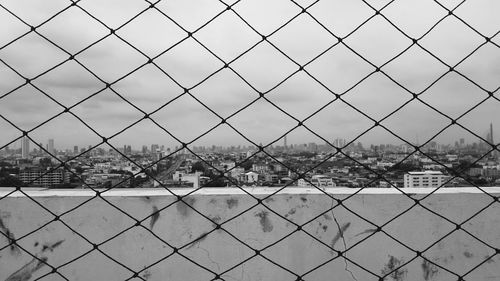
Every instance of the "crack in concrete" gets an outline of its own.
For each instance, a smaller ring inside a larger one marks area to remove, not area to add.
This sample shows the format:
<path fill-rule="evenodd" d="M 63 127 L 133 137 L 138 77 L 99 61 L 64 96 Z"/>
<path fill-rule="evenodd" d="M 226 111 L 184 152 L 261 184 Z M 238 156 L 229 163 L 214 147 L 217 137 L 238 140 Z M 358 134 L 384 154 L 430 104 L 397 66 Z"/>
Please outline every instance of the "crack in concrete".
<path fill-rule="evenodd" d="M 206 253 L 207 257 L 211 262 L 217 266 L 217 273 L 220 273 L 221 271 L 219 263 L 216 262 L 211 258 L 210 253 L 209 251 L 202 247 L 198 244 L 197 247 L 197 249 L 201 249 L 202 250 Z"/>
<path fill-rule="evenodd" d="M 348 250 L 347 249 L 347 246 L 344 235 L 344 231 L 350 226 L 349 222 L 345 224 L 341 227 L 333 211 L 334 203 L 334 201 L 332 197 L 331 212 L 334 221 L 337 226 L 338 230 L 338 233 L 336 237 L 334 237 L 332 248 L 338 239 L 341 238 L 344 246 L 344 251 Z M 354 274 L 348 267 L 348 265 L 346 257 L 345 258 L 346 253 L 344 252 L 343 258 L 345 265 L 344 269 L 350 274 L 353 280 L 358 281 L 359 281 Z"/>

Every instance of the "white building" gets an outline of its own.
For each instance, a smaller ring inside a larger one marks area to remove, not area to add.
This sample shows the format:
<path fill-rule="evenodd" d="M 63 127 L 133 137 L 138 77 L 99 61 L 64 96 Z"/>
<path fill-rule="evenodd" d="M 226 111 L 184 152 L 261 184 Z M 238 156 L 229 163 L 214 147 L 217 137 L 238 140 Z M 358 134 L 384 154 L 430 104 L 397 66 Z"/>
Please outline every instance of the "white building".
<path fill-rule="evenodd" d="M 424 171 L 420 172 L 409 172 L 404 175 L 404 188 L 426 188 L 428 187 L 433 188 L 440 187 L 447 180 L 447 176 L 443 175 L 441 171 Z"/>
<path fill-rule="evenodd" d="M 246 183 L 251 183 L 258 182 L 259 178 L 259 174 L 255 172 L 251 171 L 246 173 L 245 174 L 245 179 Z"/>
<path fill-rule="evenodd" d="M 200 178 L 203 172 L 197 171 L 194 173 L 185 173 L 181 171 L 175 171 L 175 172 L 171 178 L 175 181 L 183 182 L 181 181 L 193 183 L 193 188 L 199 188 L 200 184 Z M 155 186 L 159 185 L 155 180 Z"/>
<path fill-rule="evenodd" d="M 332 178 L 324 175 L 315 175 L 308 179 L 299 179 L 297 185 L 300 187 L 310 187 L 314 185 L 314 186 L 323 188 L 330 187 L 335 187 L 336 185 Z"/>

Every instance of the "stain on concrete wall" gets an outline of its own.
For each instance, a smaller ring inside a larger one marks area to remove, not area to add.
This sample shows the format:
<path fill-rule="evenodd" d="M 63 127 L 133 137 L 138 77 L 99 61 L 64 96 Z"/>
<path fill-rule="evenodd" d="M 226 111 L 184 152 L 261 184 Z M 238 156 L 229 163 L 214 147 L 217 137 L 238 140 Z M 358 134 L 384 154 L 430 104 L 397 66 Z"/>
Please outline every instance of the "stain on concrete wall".
<path fill-rule="evenodd" d="M 260 218 L 260 220 L 259 221 L 262 228 L 263 232 L 271 232 L 273 229 L 274 228 L 272 223 L 268 216 L 268 212 L 263 210 L 262 211 L 256 214 L 255 215 L 255 216 Z"/>
<path fill-rule="evenodd" d="M 405 262 L 401 259 L 397 259 L 395 256 L 389 255 L 389 259 L 387 263 L 381 272 L 382 276 L 388 276 L 383 280 L 387 280 L 387 278 L 392 278 L 392 280 L 397 281 L 403 281 L 405 278 L 407 274 L 407 269 L 403 269 L 399 267 Z"/>
<path fill-rule="evenodd" d="M 439 268 L 427 260 L 424 260 L 422 263 L 423 277 L 425 281 L 429 281 L 434 279 L 435 275 L 437 275 L 439 270 L 437 269 Z"/>
<path fill-rule="evenodd" d="M 190 215 L 193 210 L 192 209 L 190 206 L 193 206 L 196 201 L 196 199 L 192 197 L 188 197 L 190 198 L 183 198 L 182 201 L 178 201 L 176 204 L 176 208 L 179 213 L 184 217 L 186 217 Z"/>
<path fill-rule="evenodd" d="M 9 244 L 10 244 L 9 249 L 10 247 L 11 254 L 19 255 L 21 253 L 19 248 L 15 243 L 15 239 L 14 235 L 9 229 L 3 221 L 1 217 L 0 218 L 0 230 L 3 234 L 4 235 L 0 235 L 0 237 L 3 237 L 7 239 Z"/>
<path fill-rule="evenodd" d="M 186 249 L 186 250 L 191 248 L 200 243 L 207 238 L 207 237 L 209 233 L 210 232 L 206 232 L 202 234 L 201 235 L 191 242 L 191 243 Z"/>
<path fill-rule="evenodd" d="M 160 216 L 160 212 L 159 212 L 157 207 L 155 206 L 153 206 L 153 208 L 151 216 L 150 225 L 150 226 L 151 231 L 158 220 Z"/>
<path fill-rule="evenodd" d="M 340 228 L 337 233 L 332 240 L 331 245 L 331 246 L 333 249 L 336 243 L 337 243 L 339 239 L 344 237 L 344 232 L 348 229 L 351 224 L 352 223 L 348 222 L 344 224 L 340 227 Z"/>
<path fill-rule="evenodd" d="M 33 274 L 40 269 L 46 265 L 47 265 L 48 257 L 44 254 L 49 251 L 52 252 L 64 242 L 64 240 L 60 240 L 54 243 L 47 243 L 42 246 L 40 253 L 36 254 L 34 258 L 29 262 L 23 266 L 18 270 L 9 276 L 5 281 L 27 281 L 31 279 Z"/>
<path fill-rule="evenodd" d="M 5 281 L 26 281 L 30 280 L 33 274 L 44 266 L 45 266 L 48 259 L 47 257 L 42 257 L 40 258 L 33 258 L 30 262 L 25 265 L 8 277 Z"/>
<path fill-rule="evenodd" d="M 466 251 L 462 254 L 467 258 L 472 258 L 474 256 L 471 252 L 467 251 Z"/>
<path fill-rule="evenodd" d="M 239 199 L 233 198 L 229 198 L 231 199 L 227 199 L 226 202 L 228 208 L 231 209 L 238 206 L 239 201 L 237 200 Z"/>

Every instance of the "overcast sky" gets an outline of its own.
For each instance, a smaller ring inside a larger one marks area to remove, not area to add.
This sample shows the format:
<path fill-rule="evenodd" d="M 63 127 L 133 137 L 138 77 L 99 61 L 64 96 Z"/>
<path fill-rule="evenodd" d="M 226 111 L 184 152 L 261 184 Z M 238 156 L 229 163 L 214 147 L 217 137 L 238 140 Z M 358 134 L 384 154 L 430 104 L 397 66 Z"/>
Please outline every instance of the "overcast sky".
<path fill-rule="evenodd" d="M 76 59 L 104 81 L 112 83 L 148 61 L 146 56 L 155 57 L 186 37 L 188 31 L 222 60 L 216 58 L 190 37 L 153 60 L 156 65 L 146 65 L 113 85 L 112 89 L 145 112 L 151 112 L 183 93 L 183 88 L 192 88 L 191 94 L 224 118 L 231 115 L 259 96 L 255 90 L 269 93 L 265 97 L 296 118 L 302 120 L 335 98 L 331 92 L 341 94 L 344 100 L 378 121 L 410 99 L 412 95 L 380 73 L 375 73 L 353 88 L 356 83 L 374 71 L 373 67 L 349 49 L 346 45 L 376 66 L 381 66 L 413 43 L 381 16 L 375 16 L 354 33 L 350 33 L 375 13 L 370 7 L 358 0 L 320 0 L 279 31 L 273 32 L 302 11 L 291 1 L 242 0 L 233 6 L 234 11 L 262 35 L 269 35 L 268 40 L 297 63 L 304 65 L 307 72 L 299 72 L 274 88 L 299 67 L 266 41 L 229 64 L 241 77 L 228 69 L 223 69 L 199 85 L 207 77 L 235 58 L 261 40 L 261 36 L 249 27 L 232 11 L 225 12 L 202 28 L 198 29 L 226 8 L 221 2 L 209 0 L 159 1 L 156 7 L 178 24 L 154 9 L 149 9 L 115 33 L 145 54 L 138 52 L 113 34 L 77 55 Z M 74 61 L 67 61 L 68 55 L 32 31 L 10 45 L 12 40 L 29 31 L 29 27 L 0 7 L 0 59 L 27 78 L 35 77 L 61 62 L 65 63 L 32 81 L 33 85 L 68 107 L 99 91 L 97 95 L 73 108 L 73 112 L 104 136 L 110 136 L 143 117 L 142 113 L 124 101 L 111 90 L 102 90 L 105 84 Z M 383 15 L 448 65 L 455 65 L 484 42 L 484 38 L 453 16 L 448 16 L 428 34 L 421 38 L 434 24 L 447 15 L 447 11 L 431 0 L 397 0 L 382 11 Z M 500 20 L 500 0 L 467 0 L 454 13 L 486 37 L 491 37 L 495 45 L 488 42 L 456 69 L 486 90 L 495 91 L 500 85 Z M 31 85 L 26 85 L 7 95 L 11 90 L 25 83 L 23 79 L 0 61 L 0 114 L 24 130 L 29 130 L 63 110 L 61 106 L 49 99 Z M 36 30 L 73 55 L 110 33 L 108 29 L 77 7 L 71 7 Z M 184 94 L 150 117 L 184 142 L 189 142 L 220 122 L 219 118 L 191 97 Z M 382 68 L 385 73 L 410 90 L 419 93 L 447 71 L 447 67 L 415 44 L 406 52 Z M 454 119 L 488 96 L 485 92 L 455 72 L 447 73 L 420 98 Z M 227 121 L 257 143 L 265 144 L 278 138 L 298 123 L 262 99 Z M 336 101 L 304 123 L 330 142 L 337 137 L 351 140 L 371 126 L 374 122 L 340 101 Z M 423 143 L 450 122 L 417 100 L 381 123 L 409 141 Z M 74 117 L 65 113 L 29 134 L 44 145 L 52 137 L 58 148 L 95 144 L 101 140 Z M 78 5 L 111 28 L 116 29 L 150 5 L 144 0 L 81 0 Z M 62 0 L 0 0 L 0 4 L 31 25 L 37 26 L 72 3 Z M 117 145 L 130 144 L 136 148 L 143 144 L 159 143 L 172 147 L 179 144 L 149 120 L 144 120 L 110 141 Z M 458 121 L 485 139 L 490 122 L 494 122 L 497 142 L 500 134 L 499 101 L 490 99 Z M 249 145 L 246 141 L 225 124 L 197 141 L 193 145 Z M 377 128 L 358 139 L 364 143 L 403 143 L 381 128 Z M 436 138 L 438 142 L 451 143 L 463 136 L 469 142 L 478 141 L 473 135 L 455 126 Z M 288 135 L 288 143 L 323 142 L 302 127 Z M 0 120 L 0 147 L 22 134 L 5 122 Z M 367 2 L 378 10 L 389 1 L 374 0 Z M 460 1 L 440 1 L 445 8 L 453 9 Z M 305 8 L 314 1 L 296 1 Z M 332 34 L 344 38 L 343 45 Z"/>

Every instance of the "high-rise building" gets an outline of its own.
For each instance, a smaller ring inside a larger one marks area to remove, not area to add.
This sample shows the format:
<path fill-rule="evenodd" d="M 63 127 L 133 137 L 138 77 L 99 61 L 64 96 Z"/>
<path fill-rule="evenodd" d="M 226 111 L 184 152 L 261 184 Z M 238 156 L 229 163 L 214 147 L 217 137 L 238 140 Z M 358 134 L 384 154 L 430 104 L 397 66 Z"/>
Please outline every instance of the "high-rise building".
<path fill-rule="evenodd" d="M 53 155 L 55 154 L 54 143 L 54 139 L 49 139 L 48 142 L 48 149 L 47 149 L 49 153 Z"/>
<path fill-rule="evenodd" d="M 159 148 L 159 145 L 157 144 L 152 144 L 151 147 L 151 153 L 154 153 L 152 154 L 156 153 Z"/>
<path fill-rule="evenodd" d="M 287 146 L 287 135 L 285 135 L 284 138 L 284 147 L 286 150 Z"/>
<path fill-rule="evenodd" d="M 79 149 L 78 146 L 75 145 L 73 149 L 73 154 L 76 155 L 79 153 Z"/>
<path fill-rule="evenodd" d="M 27 159 L 29 156 L 30 149 L 29 146 L 29 140 L 27 136 L 23 136 L 22 141 L 22 145 L 21 150 L 22 158 Z"/>
<path fill-rule="evenodd" d="M 494 144 L 493 128 L 493 126 L 491 122 L 490 125 L 490 129 L 489 138 L 488 140 L 490 144 Z"/>

